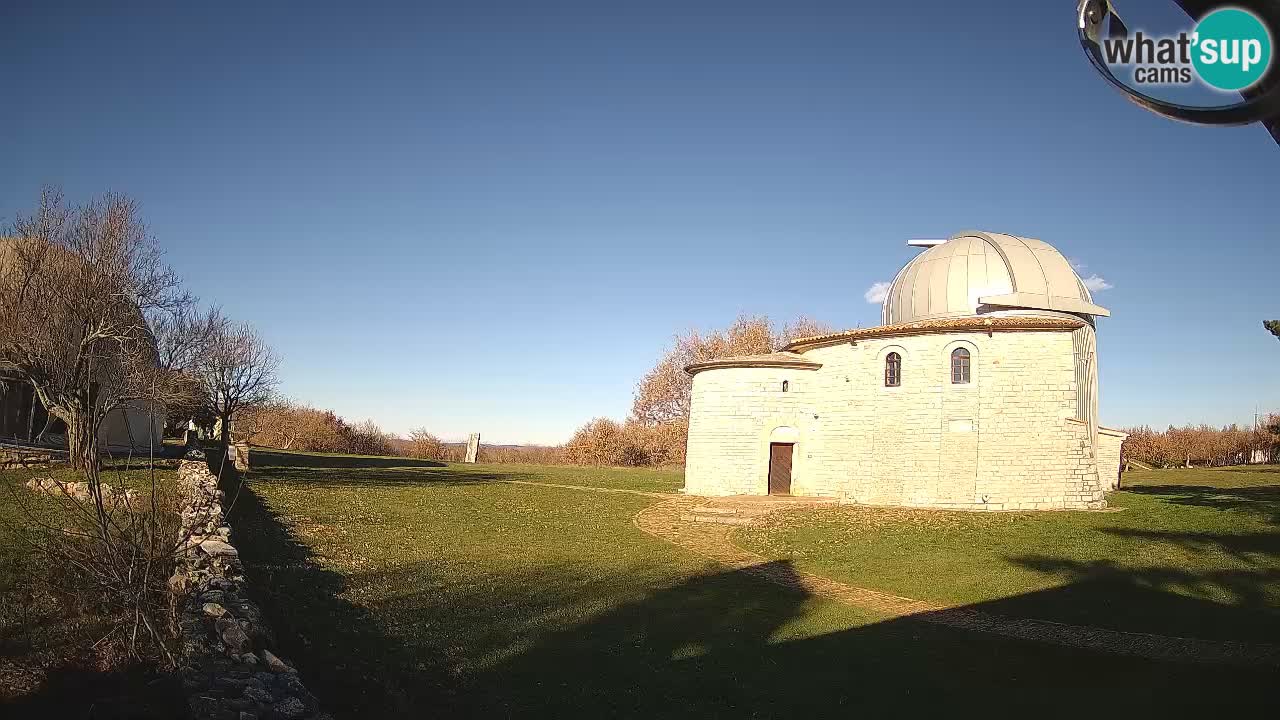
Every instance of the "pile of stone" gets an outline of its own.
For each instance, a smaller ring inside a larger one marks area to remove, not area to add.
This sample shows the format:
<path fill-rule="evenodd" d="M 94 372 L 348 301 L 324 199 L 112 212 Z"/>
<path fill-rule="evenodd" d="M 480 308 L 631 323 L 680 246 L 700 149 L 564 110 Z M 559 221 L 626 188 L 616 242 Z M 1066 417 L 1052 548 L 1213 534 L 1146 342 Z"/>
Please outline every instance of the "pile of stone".
<path fill-rule="evenodd" d="M 199 451 L 190 453 L 179 465 L 178 474 L 183 496 L 178 564 L 169 586 L 180 597 L 183 665 L 182 682 L 194 720 L 310 720 L 330 717 L 319 709 L 317 699 L 307 690 L 294 667 L 270 651 L 275 641 L 257 605 L 247 598 L 244 573 L 223 514 L 223 493 Z"/>
<path fill-rule="evenodd" d="M 92 497 L 89 483 L 81 481 L 62 481 L 51 478 L 33 478 L 26 483 L 26 487 L 34 491 L 62 497 L 69 497 L 78 501 L 90 501 Z M 109 504 L 123 498 L 126 503 L 132 503 L 136 496 L 135 491 L 130 489 L 120 490 L 106 484 L 101 484 L 101 490 L 104 502 Z"/>

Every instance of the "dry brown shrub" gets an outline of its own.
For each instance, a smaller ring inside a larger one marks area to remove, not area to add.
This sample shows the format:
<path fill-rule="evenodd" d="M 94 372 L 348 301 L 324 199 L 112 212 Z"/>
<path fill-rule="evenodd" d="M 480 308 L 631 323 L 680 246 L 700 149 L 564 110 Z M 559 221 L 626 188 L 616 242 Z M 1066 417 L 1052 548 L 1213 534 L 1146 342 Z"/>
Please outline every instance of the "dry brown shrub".
<path fill-rule="evenodd" d="M 1177 427 L 1171 426 L 1161 433 L 1146 426 L 1127 429 L 1129 436 L 1124 442 L 1122 449 L 1124 459 L 1138 461 L 1158 468 L 1201 466 L 1225 466 L 1252 462 L 1256 451 L 1269 461 L 1280 458 L 1280 415 L 1271 414 L 1260 420 L 1256 428 L 1242 428 L 1234 424 L 1218 428 L 1206 425 Z"/>
<path fill-rule="evenodd" d="M 416 428 L 410 431 L 406 451 L 409 456 L 420 459 L 442 461 L 447 459 L 448 451 L 447 446 L 436 436 L 423 428 Z"/>
<path fill-rule="evenodd" d="M 280 449 L 316 452 L 349 452 L 348 431 L 345 422 L 334 413 L 290 401 L 277 401 L 263 406 L 247 409 L 236 422 L 236 433 L 245 436 L 252 444 Z"/>
<path fill-rule="evenodd" d="M 393 436 L 385 432 L 371 418 L 351 426 L 346 426 L 346 446 L 345 452 L 363 455 L 391 455 L 396 454 Z"/>
<path fill-rule="evenodd" d="M 595 418 L 577 430 L 565 448 L 565 454 L 569 463 L 579 465 L 604 466 L 617 466 L 635 464 L 634 449 L 627 446 L 621 425 L 615 421 L 607 418 Z"/>

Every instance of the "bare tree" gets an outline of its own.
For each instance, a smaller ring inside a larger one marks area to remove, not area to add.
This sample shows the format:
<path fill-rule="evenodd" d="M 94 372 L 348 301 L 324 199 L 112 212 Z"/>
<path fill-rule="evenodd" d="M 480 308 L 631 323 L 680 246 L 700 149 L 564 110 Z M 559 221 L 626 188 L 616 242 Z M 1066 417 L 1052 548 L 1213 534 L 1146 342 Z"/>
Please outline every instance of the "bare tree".
<path fill-rule="evenodd" d="M 348 427 L 346 432 L 348 447 L 347 451 L 353 454 L 368 455 L 389 455 L 394 452 L 393 437 L 381 429 L 373 419 L 367 419 Z"/>
<path fill-rule="evenodd" d="M 141 219 L 136 203 L 124 195 L 109 193 L 78 207 L 69 205 L 60 191 L 46 188 L 34 212 L 18 216 L 10 231 L 13 237 L 0 241 L 0 372 L 30 383 L 50 414 L 66 422 L 70 459 L 75 468 L 87 473 L 96 493 L 98 462 L 97 436 L 105 416 L 129 406 L 163 415 L 163 404 L 182 392 L 174 373 L 161 365 L 150 321 L 191 304 Z"/>
<path fill-rule="evenodd" d="M 826 335 L 835 332 L 833 328 L 826 324 L 805 316 L 801 316 L 784 325 L 780 333 L 775 339 L 775 350 L 781 350 L 783 346 L 797 339 Z"/>
<path fill-rule="evenodd" d="M 136 658 L 149 643 L 171 662 L 165 581 L 171 569 L 177 526 L 156 480 L 155 463 L 149 462 L 149 487 L 139 488 L 120 471 L 113 489 L 103 475 L 98 444 L 99 429 L 109 413 L 131 409 L 146 411 L 153 426 L 165 407 L 191 395 L 192 383 L 178 370 L 176 360 L 192 353 L 176 350 L 200 344 L 186 335 L 192 327 L 174 320 L 188 312 L 193 300 L 183 291 L 142 221 L 136 204 L 123 195 L 107 194 L 80 206 L 69 205 L 59 191 L 46 189 L 33 213 L 19 216 L 10 230 L 12 237 L 0 239 L 0 373 L 30 384 L 49 413 L 67 423 L 70 461 L 87 482 L 65 484 L 46 478 L 44 489 L 62 495 L 69 512 L 55 523 L 22 504 L 26 522 L 19 535 L 41 562 L 60 571 L 67 593 L 82 596 L 120 621 L 111 633 Z"/>
<path fill-rule="evenodd" d="M 419 427 L 411 430 L 409 434 L 408 452 L 411 457 L 430 460 L 446 460 L 446 446 L 440 439 L 425 428 Z"/>
<path fill-rule="evenodd" d="M 277 399 L 266 404 L 245 409 L 235 420 L 237 433 L 242 434 L 255 444 L 287 450 L 292 449 L 317 452 L 343 452 L 349 449 L 350 429 L 343 420 L 331 411 L 323 411 L 307 405 L 288 400 Z"/>
<path fill-rule="evenodd" d="M 248 323 L 223 328 L 217 332 L 208 351 L 204 353 L 195 374 L 200 383 L 203 397 L 210 413 L 220 421 L 220 440 L 225 446 L 230 440 L 230 426 L 238 413 L 269 402 L 278 383 L 277 374 L 279 359 L 257 332 Z"/>
<path fill-rule="evenodd" d="M 775 332 L 767 316 L 740 316 L 727 330 L 704 333 L 693 331 L 676 337 L 674 345 L 657 364 L 638 384 L 632 410 L 632 420 L 650 426 L 689 418 L 692 380 L 683 370 L 690 364 L 729 356 L 763 354 L 778 350 L 796 338 L 824 334 L 831 331 L 826 326 L 803 317 L 785 325 L 780 332 Z"/>
<path fill-rule="evenodd" d="M 204 391 L 200 378 L 200 372 L 219 343 L 227 333 L 229 322 L 217 307 L 200 311 L 193 304 L 179 308 L 176 312 L 159 316 L 152 324 L 159 366 L 173 372 L 174 393 L 166 409 L 168 416 L 189 418 L 207 412 L 204 401 Z"/>

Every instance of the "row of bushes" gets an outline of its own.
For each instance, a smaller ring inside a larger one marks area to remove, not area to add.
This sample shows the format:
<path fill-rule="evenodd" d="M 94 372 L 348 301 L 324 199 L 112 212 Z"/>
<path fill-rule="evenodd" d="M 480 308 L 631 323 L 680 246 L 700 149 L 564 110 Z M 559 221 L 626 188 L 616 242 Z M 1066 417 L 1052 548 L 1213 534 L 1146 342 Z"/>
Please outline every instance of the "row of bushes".
<path fill-rule="evenodd" d="M 1170 426 L 1166 431 L 1157 431 L 1145 426 L 1126 430 L 1129 434 L 1123 445 L 1123 455 L 1126 460 L 1139 462 L 1160 468 L 1191 466 L 1221 466 L 1280 460 L 1280 414 L 1272 414 L 1254 428 L 1244 428 L 1234 425 L 1217 428 L 1206 425 L 1178 427 Z"/>
<path fill-rule="evenodd" d="M 649 426 L 634 422 L 621 423 L 605 418 L 596 418 L 581 427 L 567 444 L 556 446 L 504 446 L 480 445 L 477 458 L 479 462 L 601 466 L 683 466 L 687 423 L 682 421 Z M 397 454 L 423 459 L 453 462 L 462 461 L 466 448 L 462 443 L 446 443 L 424 429 L 411 431 L 409 439 L 395 442 Z"/>
<path fill-rule="evenodd" d="M 243 411 L 235 425 L 235 436 L 256 445 L 288 450 L 376 455 L 397 455 L 437 461 L 460 462 L 465 458 L 466 446 L 462 443 L 446 443 L 425 429 L 414 429 L 406 439 L 387 432 L 371 420 L 352 424 L 333 412 L 290 401 L 277 401 Z M 622 453 L 614 448 L 619 442 L 610 441 L 610 449 L 604 453 L 572 453 L 569 446 L 507 446 L 481 445 L 477 459 L 482 462 L 540 464 L 569 464 L 577 462 L 588 464 L 587 457 L 651 457 L 632 449 Z M 680 435 L 680 458 L 671 461 L 666 454 L 658 458 L 661 464 L 674 464 L 683 461 L 683 435 Z M 632 432 L 624 445 L 635 446 L 638 442 Z M 620 461 L 601 464 L 651 464 L 648 462 L 624 463 Z"/>
<path fill-rule="evenodd" d="M 235 435 L 256 445 L 291 450 L 378 455 L 397 455 L 437 461 L 458 462 L 464 460 L 466 444 L 445 442 L 425 429 L 414 429 L 406 439 L 386 432 L 370 419 L 353 425 L 332 412 L 293 402 L 281 401 L 246 410 L 236 424 Z M 580 427 L 568 444 L 557 446 L 513 446 L 481 445 L 478 455 L 478 461 L 500 463 L 636 466 L 678 466 L 683 464 L 688 422 L 683 420 L 647 425 L 636 422 L 619 423 L 605 418 L 597 418 Z"/>
<path fill-rule="evenodd" d="M 447 443 L 424 429 L 411 430 L 408 439 L 394 439 L 394 454 L 421 459 L 449 462 L 462 462 L 466 453 L 466 443 Z M 565 464 L 564 446 L 522 446 L 482 445 L 478 449 L 477 462 L 528 464 Z"/>
<path fill-rule="evenodd" d="M 235 435 L 257 445 L 289 450 L 377 455 L 396 454 L 398 438 L 382 430 L 372 419 L 352 425 L 331 411 L 317 409 L 308 405 L 286 401 L 278 401 L 244 410 L 235 421 Z"/>
<path fill-rule="evenodd" d="M 294 450 L 379 455 L 397 455 L 446 462 L 462 462 L 466 450 L 465 443 L 447 443 L 424 429 L 413 430 L 406 439 L 386 432 L 370 419 L 353 425 L 330 411 L 290 402 L 277 402 L 247 411 L 236 425 L 237 434 L 258 445 Z M 567 444 L 558 446 L 480 446 L 478 457 L 480 462 L 601 466 L 683 466 L 688 423 L 684 418 L 648 424 L 635 420 L 619 422 L 606 418 L 595 418 L 578 429 Z M 1172 427 L 1160 432 L 1147 427 L 1131 428 L 1123 449 L 1125 458 L 1157 467 L 1219 466 L 1280 459 L 1280 414 L 1270 416 L 1256 428 L 1195 426 Z"/>

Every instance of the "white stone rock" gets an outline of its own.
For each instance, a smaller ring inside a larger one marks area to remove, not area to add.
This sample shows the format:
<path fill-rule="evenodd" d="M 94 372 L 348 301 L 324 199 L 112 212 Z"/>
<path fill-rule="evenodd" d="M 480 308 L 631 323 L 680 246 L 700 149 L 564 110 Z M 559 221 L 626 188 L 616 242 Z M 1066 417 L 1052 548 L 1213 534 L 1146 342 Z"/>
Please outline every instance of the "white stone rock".
<path fill-rule="evenodd" d="M 227 543 L 216 539 L 207 539 L 200 543 L 199 547 L 207 554 L 214 557 L 223 556 L 237 556 L 238 552 L 234 547 Z"/>

